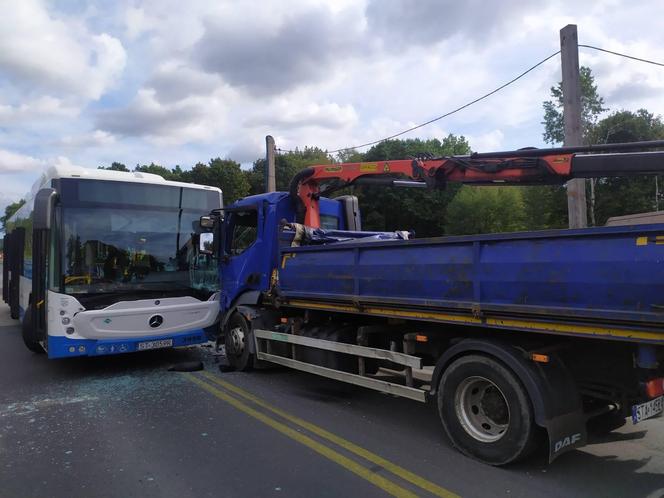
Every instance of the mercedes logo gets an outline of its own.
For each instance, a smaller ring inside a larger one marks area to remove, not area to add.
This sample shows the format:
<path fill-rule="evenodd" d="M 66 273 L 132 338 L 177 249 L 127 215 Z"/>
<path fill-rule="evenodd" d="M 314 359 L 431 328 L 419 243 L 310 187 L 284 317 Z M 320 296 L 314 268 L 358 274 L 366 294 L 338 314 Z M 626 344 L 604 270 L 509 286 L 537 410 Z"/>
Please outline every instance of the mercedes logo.
<path fill-rule="evenodd" d="M 150 318 L 148 322 L 150 327 L 152 328 L 156 328 L 163 324 L 163 317 L 160 315 L 155 315 L 151 317 Z"/>

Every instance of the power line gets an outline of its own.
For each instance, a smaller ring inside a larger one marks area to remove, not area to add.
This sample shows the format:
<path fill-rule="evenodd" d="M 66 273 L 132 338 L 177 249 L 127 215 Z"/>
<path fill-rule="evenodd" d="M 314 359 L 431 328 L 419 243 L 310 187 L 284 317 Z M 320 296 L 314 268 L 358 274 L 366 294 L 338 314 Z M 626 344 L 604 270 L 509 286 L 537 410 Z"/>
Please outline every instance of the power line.
<path fill-rule="evenodd" d="M 559 50 L 538 62 L 509 81 L 491 91 L 464 104 L 446 113 L 407 129 L 384 138 L 354 146 L 346 147 L 327 152 L 331 154 L 347 150 L 361 148 L 377 144 L 389 140 L 393 139 L 442 119 L 456 113 L 481 101 L 498 92 L 517 81 L 561 52 Z M 281 152 L 295 152 L 291 150 L 275 149 Z"/>
<path fill-rule="evenodd" d="M 393 139 L 442 119 L 456 113 L 481 101 L 509 86 L 560 53 L 560 50 L 543 59 L 512 79 L 502 85 L 487 93 L 457 108 L 439 116 L 384 138 L 354 146 L 346 147 L 328 151 L 328 155 L 348 150 L 361 148 L 377 144 L 389 140 Z M 590 45 L 580 44 L 578 46 L 646 63 L 664 67 L 664 63 L 654 61 L 633 56 Z M 296 151 L 277 148 L 278 152 L 292 153 Z"/>
<path fill-rule="evenodd" d="M 626 58 L 646 63 L 664 67 L 664 63 L 654 61 L 633 56 L 613 51 L 594 46 L 590 45 L 580 44 L 577 46 L 581 47 L 595 50 L 607 53 Z"/>

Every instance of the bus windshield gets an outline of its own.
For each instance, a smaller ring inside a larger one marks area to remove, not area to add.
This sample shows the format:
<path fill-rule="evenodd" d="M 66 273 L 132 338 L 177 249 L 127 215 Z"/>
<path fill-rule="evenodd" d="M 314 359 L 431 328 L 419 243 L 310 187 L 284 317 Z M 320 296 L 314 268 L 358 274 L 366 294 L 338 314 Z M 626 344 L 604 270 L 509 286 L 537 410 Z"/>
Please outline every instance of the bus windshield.
<path fill-rule="evenodd" d="M 63 238 L 61 246 L 62 278 L 60 285 L 66 294 L 133 293 L 140 290 L 162 296 L 164 292 L 206 298 L 218 288 L 215 264 L 210 256 L 198 253 L 196 238 L 199 217 L 220 206 L 219 192 L 167 186 L 86 180 L 74 180 L 63 197 L 60 234 Z"/>

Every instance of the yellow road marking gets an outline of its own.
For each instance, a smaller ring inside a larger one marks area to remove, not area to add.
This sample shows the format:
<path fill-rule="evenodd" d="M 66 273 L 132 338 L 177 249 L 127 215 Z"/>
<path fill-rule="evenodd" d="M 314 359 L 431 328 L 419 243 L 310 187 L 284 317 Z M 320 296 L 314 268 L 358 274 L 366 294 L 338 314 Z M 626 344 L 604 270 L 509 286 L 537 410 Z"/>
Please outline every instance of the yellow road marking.
<path fill-rule="evenodd" d="M 226 402 L 235 408 L 265 424 L 288 437 L 300 443 L 373 484 L 389 494 L 398 498 L 416 498 L 416 494 L 377 474 L 356 462 L 307 436 L 302 434 L 291 428 L 254 409 L 230 395 L 218 389 L 189 373 L 182 374 L 191 381 L 218 398 Z"/>
<path fill-rule="evenodd" d="M 387 470 L 393 474 L 437 496 L 444 498 L 459 498 L 456 494 L 421 477 L 365 449 L 318 426 L 273 406 L 242 389 L 207 372 L 201 372 L 205 377 L 228 390 L 239 395 L 261 407 L 274 413 L 296 425 L 301 427 L 320 437 L 329 441 Z"/>

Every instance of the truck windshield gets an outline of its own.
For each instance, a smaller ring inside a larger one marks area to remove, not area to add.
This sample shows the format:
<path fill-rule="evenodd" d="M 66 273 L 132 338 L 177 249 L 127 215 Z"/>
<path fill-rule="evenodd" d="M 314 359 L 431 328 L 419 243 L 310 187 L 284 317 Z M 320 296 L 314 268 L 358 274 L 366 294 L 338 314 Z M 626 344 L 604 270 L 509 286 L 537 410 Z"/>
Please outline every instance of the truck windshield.
<path fill-rule="evenodd" d="M 77 191 L 62 196 L 62 277 L 61 286 L 66 294 L 136 293 L 138 297 L 152 293 L 182 294 L 205 298 L 218 288 L 215 262 L 207 255 L 199 254 L 196 241 L 198 219 L 220 204 L 219 193 L 202 190 L 128 183 L 81 180 Z M 216 205 L 213 197 L 208 194 L 216 194 Z"/>

